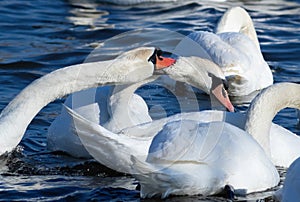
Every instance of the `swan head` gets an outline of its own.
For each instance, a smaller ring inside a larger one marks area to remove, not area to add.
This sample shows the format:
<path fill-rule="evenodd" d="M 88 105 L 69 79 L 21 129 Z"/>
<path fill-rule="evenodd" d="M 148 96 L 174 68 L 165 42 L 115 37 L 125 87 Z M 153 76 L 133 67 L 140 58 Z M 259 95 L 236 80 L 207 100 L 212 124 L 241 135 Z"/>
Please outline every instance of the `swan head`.
<path fill-rule="evenodd" d="M 230 100 L 226 89 L 226 85 L 224 85 L 226 80 L 224 75 L 222 71 L 216 64 L 211 61 L 207 59 L 201 58 L 194 56 L 188 57 L 178 57 L 175 64 L 174 64 L 168 68 L 165 68 L 160 71 L 162 71 L 173 79 L 177 81 L 185 82 L 186 83 L 202 90 L 211 96 L 211 98 L 222 104 L 227 109 L 232 112 L 235 110 Z"/>
<path fill-rule="evenodd" d="M 170 57 L 164 57 L 163 54 L 166 53 L 158 48 L 150 47 L 141 47 L 126 52 L 121 55 L 111 62 L 105 76 L 109 77 L 109 76 L 117 78 L 120 83 L 124 84 L 129 83 L 133 83 L 138 82 L 153 75 L 154 72 L 168 67 L 175 64 L 176 60 Z"/>

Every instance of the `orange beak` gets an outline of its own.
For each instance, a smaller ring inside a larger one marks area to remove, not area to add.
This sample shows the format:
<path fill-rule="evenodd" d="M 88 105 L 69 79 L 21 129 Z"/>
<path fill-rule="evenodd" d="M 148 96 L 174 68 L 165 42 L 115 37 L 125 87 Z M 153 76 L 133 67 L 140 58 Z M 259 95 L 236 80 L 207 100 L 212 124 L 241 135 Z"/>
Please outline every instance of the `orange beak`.
<path fill-rule="evenodd" d="M 176 60 L 172 58 L 170 58 L 159 56 L 160 57 L 156 56 L 156 70 L 157 70 L 161 69 L 166 68 L 172 65 L 176 62 Z"/>
<path fill-rule="evenodd" d="M 234 106 L 232 104 L 226 91 L 223 87 L 223 84 L 221 84 L 216 87 L 216 88 L 212 90 L 212 94 L 214 94 L 214 95 L 219 101 L 224 106 L 231 112 L 234 112 Z"/>

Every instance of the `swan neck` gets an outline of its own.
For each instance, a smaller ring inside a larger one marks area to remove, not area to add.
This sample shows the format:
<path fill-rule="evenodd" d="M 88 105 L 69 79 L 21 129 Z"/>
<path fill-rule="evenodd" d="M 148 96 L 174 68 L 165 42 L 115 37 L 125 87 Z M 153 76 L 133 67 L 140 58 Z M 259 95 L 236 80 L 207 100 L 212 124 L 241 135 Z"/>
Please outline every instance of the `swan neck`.
<path fill-rule="evenodd" d="M 109 121 L 105 124 L 105 128 L 113 132 L 117 133 L 123 129 L 129 127 L 144 123 L 150 121 L 149 119 L 145 120 L 141 117 L 145 116 L 150 118 L 148 112 L 148 108 L 145 102 L 145 108 L 139 108 L 141 104 L 137 102 L 135 106 L 131 106 L 132 98 L 136 90 L 143 85 L 152 81 L 156 80 L 158 76 L 152 76 L 152 77 L 134 84 L 127 85 L 123 85 L 115 86 L 109 100 L 110 112 L 111 117 Z M 136 119 L 139 117 L 132 117 L 133 113 L 130 110 L 136 111 L 141 114 L 138 114 L 141 119 L 138 123 Z"/>
<path fill-rule="evenodd" d="M 49 103 L 68 94 L 90 88 L 108 84 L 123 84 L 135 82 L 134 77 L 130 77 L 129 73 L 132 73 L 132 69 L 127 71 L 123 64 L 124 69 L 120 68 L 120 63 L 125 62 L 120 60 L 116 61 L 112 60 L 110 61 L 106 61 L 90 63 L 86 63 L 78 65 L 71 66 L 54 71 L 34 81 L 17 95 L 3 110 L 0 115 L 0 136 L 1 140 L 0 145 L 0 154 L 7 152 L 9 152 L 16 147 L 21 140 L 25 132 L 27 127 L 31 121 L 41 109 Z M 141 76 L 141 72 L 139 72 L 139 79 L 144 79 L 152 75 L 153 71 L 152 67 L 144 71 L 144 76 Z"/>
<path fill-rule="evenodd" d="M 235 7 L 230 9 L 222 16 L 222 17 L 219 22 L 216 29 L 216 33 L 231 32 L 238 32 L 242 33 L 250 38 L 255 44 L 260 52 L 260 48 L 259 43 L 255 29 L 251 18 L 249 15 L 243 8 L 239 7 Z"/>
<path fill-rule="evenodd" d="M 292 83 L 278 83 L 280 84 L 275 84 L 263 90 L 252 102 L 248 110 L 247 114 L 247 118 L 245 126 L 245 131 L 252 135 L 257 141 L 261 145 L 268 155 L 270 155 L 270 130 L 273 119 L 278 112 L 283 109 L 288 107 L 300 109 L 300 85 Z"/>

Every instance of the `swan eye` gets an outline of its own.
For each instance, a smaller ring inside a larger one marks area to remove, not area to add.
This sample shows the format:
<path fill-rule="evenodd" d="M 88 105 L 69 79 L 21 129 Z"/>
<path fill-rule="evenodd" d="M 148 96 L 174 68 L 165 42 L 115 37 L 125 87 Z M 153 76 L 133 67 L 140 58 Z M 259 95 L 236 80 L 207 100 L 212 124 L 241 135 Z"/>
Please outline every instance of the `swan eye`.
<path fill-rule="evenodd" d="M 227 80 L 222 80 L 223 85 L 225 90 L 229 90 L 227 89 L 229 88 Z"/>
<path fill-rule="evenodd" d="M 176 62 L 176 59 L 169 57 L 165 57 L 162 55 L 170 54 L 172 53 L 165 52 L 157 48 L 154 51 L 154 52 L 150 58 L 149 57 L 148 62 L 152 62 L 154 64 L 154 68 L 157 70 L 162 69 L 168 67 L 172 65 Z"/>
<path fill-rule="evenodd" d="M 155 49 L 157 50 L 156 53 L 157 57 L 159 60 L 163 60 L 163 58 L 161 57 L 163 53 L 163 51 L 159 49 Z"/>
<path fill-rule="evenodd" d="M 159 49 L 155 49 L 152 55 L 151 57 L 150 55 L 150 59 L 149 57 L 148 62 L 152 62 L 155 66 L 156 63 L 156 60 L 157 56 L 156 58 L 158 50 Z"/>

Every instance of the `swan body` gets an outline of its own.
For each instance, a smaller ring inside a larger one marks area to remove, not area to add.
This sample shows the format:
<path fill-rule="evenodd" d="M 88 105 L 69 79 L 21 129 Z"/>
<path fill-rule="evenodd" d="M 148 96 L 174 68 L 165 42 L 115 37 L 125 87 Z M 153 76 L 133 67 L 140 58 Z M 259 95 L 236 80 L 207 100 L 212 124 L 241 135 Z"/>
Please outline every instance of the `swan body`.
<path fill-rule="evenodd" d="M 248 95 L 253 92 L 265 88 L 273 83 L 273 78 L 272 73 L 260 50 L 259 44 L 253 23 L 248 13 L 242 7 L 235 7 L 230 9 L 223 15 L 218 24 L 215 33 L 201 31 L 192 33 L 181 41 L 176 48 L 175 53 L 185 56 L 193 55 L 211 60 L 221 68 L 225 75 L 228 82 L 228 92 L 230 96 L 243 96 Z"/>
<path fill-rule="evenodd" d="M 142 186 L 141 197 L 150 197 L 158 195 L 165 197 L 171 194 L 197 194 L 210 195 L 220 192 L 226 184 L 231 184 L 241 193 L 247 193 L 255 191 L 261 191 L 274 186 L 279 182 L 279 176 L 274 166 L 264 151 L 250 135 L 239 128 L 225 122 L 216 122 L 202 123 L 197 120 L 186 119 L 181 116 L 164 118 L 169 120 L 166 124 L 162 124 L 162 129 L 154 139 L 152 134 L 157 131 L 156 124 L 147 123 L 138 126 L 140 130 L 145 132 L 139 136 L 129 136 L 133 134 L 123 131 L 118 134 L 112 133 L 99 125 L 90 123 L 70 109 L 68 109 L 78 127 L 78 133 L 83 143 L 96 160 L 105 165 L 118 171 L 130 173 L 137 177 Z M 198 117 L 199 113 L 193 111 L 194 117 Z M 157 148 L 166 146 L 163 151 Z M 254 168 L 249 166 L 249 164 L 257 166 Z M 161 123 L 162 119 L 154 123 Z M 164 139 L 168 143 L 161 143 Z M 196 148 L 201 148 L 199 152 Z M 261 178 L 256 176 L 265 176 Z"/>
<path fill-rule="evenodd" d="M 157 49 L 150 47 L 141 47 L 127 52 L 113 60 L 75 65 L 60 69 L 48 74 L 33 82 L 17 95 L 3 110 L 0 115 L 0 135 L 1 139 L 0 146 L 0 154 L 13 150 L 18 144 L 20 142 L 27 127 L 36 114 L 46 105 L 50 102 L 71 93 L 101 85 L 114 84 L 128 84 L 143 80 L 152 76 L 155 69 L 163 68 L 162 62 L 166 62 L 167 66 L 172 65 L 175 61 L 170 59 L 164 60 L 164 58 L 157 63 L 153 63 L 153 58 L 157 59 Z"/>
<path fill-rule="evenodd" d="M 239 128 L 243 130 L 245 129 L 245 125 L 247 121 L 247 116 L 246 114 L 221 111 L 213 110 L 206 110 L 198 112 L 183 113 L 155 121 L 151 123 L 147 123 L 143 124 L 143 127 L 133 127 L 125 129 L 120 133 L 129 135 L 133 137 L 148 137 L 152 135 L 150 134 L 155 134 L 162 129 L 165 124 L 171 121 L 186 120 L 198 121 L 204 123 L 220 121 L 226 122 Z M 277 124 L 272 123 L 270 127 L 269 137 L 270 141 L 270 146 L 271 160 L 274 165 L 282 167 L 288 168 L 294 160 L 300 157 L 300 137 L 297 135 Z M 145 154 L 146 150 L 139 152 Z M 146 128 L 147 132 L 143 132 Z"/>
<path fill-rule="evenodd" d="M 279 176 L 274 166 L 269 157 L 271 152 L 270 143 L 270 132 L 272 121 L 277 112 L 286 107 L 300 108 L 300 85 L 292 83 L 280 83 L 263 90 L 253 101 L 250 106 L 247 113 L 247 118 L 244 131 L 230 124 L 223 122 L 215 122 L 207 123 L 206 127 L 199 124 L 199 122 L 187 121 L 169 122 L 164 127 L 154 138 L 150 146 L 146 161 L 141 161 L 133 155 L 132 159 L 133 163 L 132 167 L 134 176 L 138 179 L 141 185 L 141 198 L 157 196 L 166 197 L 171 194 L 178 195 L 192 195 L 196 194 L 209 195 L 217 193 L 227 184 L 237 187 L 238 190 L 242 188 L 246 189 L 246 193 L 257 191 L 261 191 L 276 185 L 279 181 Z M 300 178 L 290 177 L 288 173 L 286 189 L 292 195 L 299 192 L 294 191 Z M 222 168 L 213 172 L 213 174 L 202 168 L 203 164 L 209 168 Z M 298 163 L 294 163 L 289 170 L 291 176 L 295 175 L 294 167 Z M 256 168 L 243 173 L 250 165 L 255 165 Z M 227 170 L 227 164 L 235 166 Z M 255 176 L 263 176 L 258 182 Z M 223 159 L 227 159 L 230 155 L 230 159 L 223 164 Z M 226 181 L 220 174 L 220 171 L 224 173 Z M 248 135 L 249 139 L 242 141 Z M 256 153 L 256 148 L 261 152 Z M 253 140 L 253 148 L 249 148 L 252 144 Z M 219 146 L 225 150 L 218 149 Z M 279 96 L 274 97 L 275 93 Z M 222 139 L 223 134 L 226 138 Z M 242 163 L 241 167 L 237 166 Z M 261 106 L 265 106 L 263 110 Z M 236 163 L 234 157 L 237 158 Z"/>
<path fill-rule="evenodd" d="M 211 195 L 220 193 L 225 186 L 229 184 L 233 186 L 236 193 L 247 193 L 265 190 L 278 184 L 279 180 L 279 176 L 277 170 L 263 150 L 251 136 L 244 131 L 232 125 L 225 122 L 221 122 L 199 123 L 198 121 L 182 120 L 183 121 L 168 122 L 163 128 L 154 138 L 150 147 L 146 162 L 140 161 L 138 158 L 132 157 L 133 163 L 133 174 L 138 180 L 141 185 L 141 197 L 145 198 L 157 196 L 164 198 L 170 195 Z M 254 167 L 248 165 L 256 165 Z"/>
<path fill-rule="evenodd" d="M 251 136 L 240 129 L 225 122 L 198 123 L 200 121 L 185 119 L 179 116 L 175 119 L 169 117 L 165 119 L 172 120 L 163 125 L 162 123 L 163 128 L 153 140 L 152 132 L 158 130 L 151 127 L 146 127 L 149 123 L 140 125 L 139 128 L 147 133 L 139 136 L 129 136 L 132 134 L 115 134 L 96 124 L 90 123 L 71 109 L 67 109 L 72 116 L 78 128 L 78 133 L 83 143 L 96 160 L 105 165 L 118 171 L 134 174 L 141 183 L 150 181 L 151 187 L 149 192 L 148 187 L 141 192 L 141 197 L 151 197 L 160 193 L 164 198 L 170 194 L 197 194 L 210 195 L 220 192 L 226 184 L 231 184 L 241 193 L 245 193 L 262 190 L 275 186 L 279 181 L 279 176 L 276 169 L 263 150 Z M 170 140 L 166 137 L 160 137 L 161 132 L 163 136 L 167 135 L 176 136 L 171 142 L 165 144 L 170 146 L 168 151 L 159 151 L 155 145 L 163 145 L 163 143 L 152 143 L 159 140 Z M 153 158 L 157 161 L 167 162 L 164 166 L 161 162 L 156 166 L 149 163 L 148 147 Z M 161 156 L 153 157 L 155 155 L 162 155 L 165 154 L 170 154 L 172 159 L 180 161 L 178 163 L 174 162 L 176 168 L 173 168 L 173 162 L 166 159 L 162 159 Z M 223 129 L 221 135 L 212 131 L 208 132 L 209 128 L 220 130 L 221 125 Z M 203 149 L 197 153 L 200 154 L 198 163 L 196 153 L 198 147 Z M 247 166 L 248 164 L 255 165 L 257 169 Z M 184 162 L 184 157 L 188 157 L 186 165 Z M 193 111 L 194 116 L 197 117 L 197 113 Z M 188 171 L 181 173 L 181 169 Z M 174 188 L 173 183 L 179 186 Z M 178 153 L 184 150 L 182 155 Z M 240 160 L 245 158 L 247 162 Z M 264 176 L 263 179 L 256 176 Z M 163 180 L 163 183 L 155 180 Z M 213 142 L 216 138 L 218 142 Z M 171 189 L 175 188 L 178 192 Z M 186 137 L 188 135 L 193 137 Z"/>
<path fill-rule="evenodd" d="M 203 123 L 216 122 L 220 121 L 229 123 L 245 131 L 245 126 L 253 121 L 249 117 L 254 112 L 247 114 L 235 113 L 213 110 L 209 110 L 197 112 L 183 113 L 146 123 L 124 129 L 117 133 L 112 132 L 95 123 L 91 122 L 70 109 L 67 110 L 69 114 L 77 125 L 77 133 L 86 148 L 89 152 L 96 160 L 112 169 L 122 172 L 131 173 L 131 166 L 130 155 L 139 155 L 141 159 L 145 160 L 153 137 L 161 130 L 166 123 L 175 121 L 186 120 L 197 121 Z M 264 133 L 259 135 L 271 140 L 268 145 L 267 143 L 265 150 L 270 152 L 271 159 L 274 164 L 278 166 L 289 167 L 294 160 L 300 156 L 300 151 L 298 148 L 300 144 L 300 137 L 278 125 L 270 122 L 273 118 L 269 117 L 270 124 L 270 131 Z M 294 92 L 285 99 L 292 99 L 300 85 L 287 83 L 281 83 L 272 86 L 263 91 L 258 97 L 261 97 L 251 104 L 251 110 L 256 105 L 258 112 L 255 117 L 260 116 L 263 120 L 258 121 L 257 126 L 253 125 L 253 127 L 262 127 L 260 123 L 266 126 L 269 125 L 265 119 L 265 114 L 272 110 L 278 110 L 278 107 L 270 108 L 267 112 L 264 110 L 267 102 L 275 101 L 274 97 L 281 97 L 280 93 L 284 94 L 288 90 Z M 113 156 L 107 154 L 106 150 L 111 150 L 118 147 Z M 251 132 L 251 126 L 249 132 L 259 142 L 261 142 L 257 136 Z M 144 145 L 141 147 L 136 147 L 136 145 Z M 286 105 L 280 104 L 281 108 Z M 120 153 L 122 153 L 122 157 L 119 157 Z M 269 94 L 270 91 L 274 93 Z"/>

